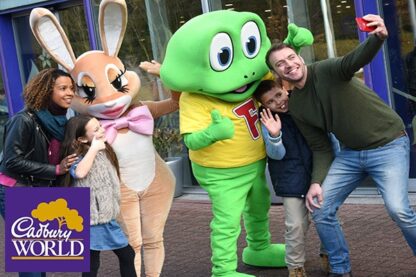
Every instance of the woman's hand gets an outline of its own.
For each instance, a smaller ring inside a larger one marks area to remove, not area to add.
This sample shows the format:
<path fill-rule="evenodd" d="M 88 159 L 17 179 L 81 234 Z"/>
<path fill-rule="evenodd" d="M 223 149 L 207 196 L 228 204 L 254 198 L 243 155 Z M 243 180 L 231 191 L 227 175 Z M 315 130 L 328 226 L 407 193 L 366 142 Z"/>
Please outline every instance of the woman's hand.
<path fill-rule="evenodd" d="M 71 154 L 69 155 L 63 159 L 62 160 L 59 165 L 59 171 L 60 175 L 64 174 L 69 171 L 69 170 L 72 165 L 77 159 L 77 155 L 75 154 Z"/>

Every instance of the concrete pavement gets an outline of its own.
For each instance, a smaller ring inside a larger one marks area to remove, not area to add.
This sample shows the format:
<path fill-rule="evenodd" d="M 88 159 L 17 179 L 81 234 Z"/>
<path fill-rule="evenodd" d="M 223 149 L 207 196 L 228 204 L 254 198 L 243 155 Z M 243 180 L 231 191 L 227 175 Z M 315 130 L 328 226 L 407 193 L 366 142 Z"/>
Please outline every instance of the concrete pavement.
<path fill-rule="evenodd" d="M 340 216 L 347 239 L 349 243 L 354 277 L 416 277 L 416 259 L 407 245 L 400 231 L 388 216 L 382 204 L 344 204 L 340 211 Z M 209 222 L 211 218 L 211 206 L 208 201 L 203 199 L 196 200 L 186 196 L 175 198 L 165 230 L 165 237 L 166 257 L 162 277 L 199 277 L 210 276 L 211 265 L 210 261 Z M 308 233 L 306 269 L 309 277 L 324 276 L 320 270 L 319 263 L 319 241 L 313 223 Z M 270 210 L 270 227 L 273 242 L 283 242 L 284 227 L 283 206 L 279 205 L 273 205 Z M 244 265 L 240 259 L 237 270 L 260 277 L 271 277 L 288 276 L 287 269 L 255 268 Z M 101 258 L 101 264 L 99 276 L 120 276 L 116 256 L 111 252 L 103 252 Z M 18 275 L 14 273 L 4 273 L 4 230 L 3 221 L 0 220 L 1 235 L 0 240 L 1 247 L 0 252 L 0 276 L 10 277 Z M 81 275 L 78 273 L 47 273 L 47 276 L 68 277 Z M 238 245 L 239 258 L 245 245 L 244 232 L 240 237 Z"/>

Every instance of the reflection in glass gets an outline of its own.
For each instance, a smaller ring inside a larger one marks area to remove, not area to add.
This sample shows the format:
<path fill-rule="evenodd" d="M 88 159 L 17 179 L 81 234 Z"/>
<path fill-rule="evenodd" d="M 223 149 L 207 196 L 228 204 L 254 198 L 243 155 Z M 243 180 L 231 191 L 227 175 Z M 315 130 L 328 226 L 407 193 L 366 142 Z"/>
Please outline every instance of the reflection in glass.
<path fill-rule="evenodd" d="M 159 1 L 165 3 L 168 23 L 168 27 L 172 33 L 176 31 L 180 27 L 192 18 L 202 13 L 202 8 L 200 0 L 173 0 L 175 1 L 169 0 L 169 1 L 165 0 L 163 1 Z"/>
<path fill-rule="evenodd" d="M 353 0 L 345 0 L 341 1 L 328 1 L 330 4 L 330 12 L 332 20 L 332 24 L 336 47 L 336 56 L 342 56 L 346 54 L 357 46 L 359 42 L 357 35 L 357 29 L 355 21 L 355 8 Z"/>
<path fill-rule="evenodd" d="M 399 31 L 395 32 L 389 32 L 389 37 L 387 41 L 388 49 L 388 57 L 389 61 L 391 82 L 393 94 L 392 99 L 393 106 L 398 114 L 401 116 L 405 124 L 407 132 L 412 142 L 414 141 L 416 119 L 416 59 L 415 28 L 412 24 L 416 19 L 414 18 L 415 12 L 410 12 L 410 10 L 415 8 L 413 3 L 409 6 L 410 1 L 406 0 L 383 0 L 383 11 L 386 25 L 388 29 L 395 29 Z M 412 146 L 410 156 L 410 178 L 416 178 L 416 147 Z"/>
<path fill-rule="evenodd" d="M 57 67 L 57 65 L 47 53 L 43 50 L 34 37 L 30 29 L 29 20 L 29 15 L 13 18 L 15 31 L 16 47 L 19 59 L 22 82 L 23 86 L 25 84 L 35 75 L 41 70 L 45 68 L 53 67 Z"/>
<path fill-rule="evenodd" d="M 327 30 L 334 39 L 334 44 L 331 49 L 331 56 L 343 56 L 355 47 L 359 43 L 357 35 L 357 29 L 355 23 L 355 15 L 354 0 L 345 0 L 343 1 L 326 1 L 330 5 L 326 8 L 328 11 L 328 18 L 329 29 Z M 309 20 L 314 37 L 314 42 L 313 46 L 315 55 L 315 61 L 322 60 L 328 58 L 328 44 L 332 43 L 331 41 L 327 41 L 327 34 L 325 32 L 324 17 L 320 0 L 307 1 L 308 5 Z"/>
<path fill-rule="evenodd" d="M 127 27 L 123 42 L 118 56 L 125 65 L 128 70 L 134 71 L 139 75 L 141 82 L 141 88 L 139 93 L 134 102 L 145 100 L 162 100 L 170 97 L 170 91 L 164 88 L 160 79 L 148 74 L 139 68 L 140 62 L 155 60 L 162 62 L 166 49 L 167 44 L 172 34 L 186 22 L 192 18 L 202 13 L 201 1 L 193 0 L 176 0 L 172 1 L 162 0 L 158 1 L 146 0 L 126 0 L 128 12 L 128 18 Z M 179 129 L 178 112 L 162 117 L 154 124 L 158 127 Z M 94 17 L 97 23 L 99 5 L 100 1 L 97 0 L 92 4 Z M 173 141 L 172 144 L 181 145 L 180 141 Z"/>
<path fill-rule="evenodd" d="M 84 10 L 84 6 L 74 6 L 69 8 L 60 10 L 58 12 L 58 17 L 61 25 L 65 31 L 76 57 L 89 50 L 90 48 L 89 40 L 88 36 Z"/>
<path fill-rule="evenodd" d="M 140 77 L 142 84 L 141 90 L 137 97 L 134 101 L 145 100 L 160 100 L 170 97 L 170 92 L 162 86 L 159 79 L 142 71 L 139 67 L 140 61 L 150 61 L 154 59 L 162 63 L 167 43 L 173 32 L 190 19 L 202 13 L 201 2 L 196 0 L 190 1 L 180 0 L 172 1 L 160 0 L 162 1 L 139 0 L 127 0 L 128 16 L 127 30 L 120 50 L 119 57 L 123 62 L 128 70 L 135 71 Z M 99 1 L 96 1 L 93 6 L 94 13 L 97 18 Z"/>
<path fill-rule="evenodd" d="M 8 119 L 9 115 L 8 110 L 6 98 L 3 81 L 1 76 L 3 75 L 1 73 L 0 75 L 0 151 L 2 151 L 3 147 L 4 127 L 5 124 Z"/>
<path fill-rule="evenodd" d="M 28 80 L 42 69 L 52 67 L 57 67 L 57 65 L 47 53 L 43 50 L 34 37 L 30 29 L 29 20 L 29 15 L 13 18 L 15 28 L 16 46 L 19 58 L 22 79 L 22 83 L 26 84 Z M 72 47 L 76 57 L 89 49 L 89 44 L 86 24 L 84 16 L 84 10 L 83 6 L 73 6 L 57 11 L 55 14 L 65 32 L 72 46 Z"/>
<path fill-rule="evenodd" d="M 315 56 L 313 61 L 317 61 L 322 60 L 328 58 L 328 50 L 326 38 L 325 34 L 324 21 L 321 7 L 320 0 L 307 0 L 308 6 L 308 11 L 309 21 L 314 38 L 313 48 L 314 50 Z"/>
<path fill-rule="evenodd" d="M 228 0 L 222 0 L 222 9 L 227 10 L 243 11 L 247 11 L 255 13 L 261 17 L 265 23 L 268 35 L 271 40 L 280 39 L 278 40 L 284 39 L 287 35 L 287 27 L 288 23 L 287 8 L 286 0 L 256 1 Z"/>

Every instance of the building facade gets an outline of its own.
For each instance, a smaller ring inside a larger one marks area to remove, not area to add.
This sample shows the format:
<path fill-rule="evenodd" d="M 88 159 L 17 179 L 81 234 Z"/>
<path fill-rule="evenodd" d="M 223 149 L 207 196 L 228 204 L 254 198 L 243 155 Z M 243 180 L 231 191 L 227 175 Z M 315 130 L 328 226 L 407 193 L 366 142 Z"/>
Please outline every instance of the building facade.
<path fill-rule="evenodd" d="M 384 19 L 390 35 L 382 50 L 369 65 L 356 74 L 402 117 L 411 140 L 413 141 L 416 121 L 416 21 L 415 0 L 378 0 L 374 1 L 352 0 L 203 0 L 126 0 L 128 7 L 128 20 L 127 29 L 119 56 L 129 70 L 136 70 L 142 81 L 142 89 L 136 101 L 153 99 L 157 100 L 169 97 L 170 92 L 163 87 L 159 80 L 141 71 L 138 66 L 140 62 L 153 59 L 163 62 L 165 49 L 170 36 L 182 25 L 191 18 L 203 13 L 223 9 L 255 12 L 265 21 L 270 40 L 283 38 L 287 35 L 287 23 L 292 22 L 310 29 L 314 33 L 315 41 L 313 46 L 303 50 L 302 55 L 307 63 L 331 57 L 341 56 L 351 50 L 367 36 L 356 28 L 355 19 L 369 13 L 380 14 Z M 77 56 L 90 49 L 101 49 L 97 28 L 99 0 L 0 0 L 0 147 L 2 148 L 3 125 L 8 118 L 23 108 L 22 93 L 24 86 L 31 77 L 43 68 L 57 66 L 38 44 L 32 34 L 29 25 L 29 13 L 35 7 L 44 7 L 50 9 L 59 19 Z M 412 146 L 411 151 L 409 191 L 416 192 L 416 146 Z M 169 127 L 178 128 L 178 114 L 173 114 L 161 119 L 156 125 L 165 128 Z M 372 193 L 377 193 L 370 181 L 359 187 Z M 186 157 L 186 150 L 182 150 L 182 155 Z"/>

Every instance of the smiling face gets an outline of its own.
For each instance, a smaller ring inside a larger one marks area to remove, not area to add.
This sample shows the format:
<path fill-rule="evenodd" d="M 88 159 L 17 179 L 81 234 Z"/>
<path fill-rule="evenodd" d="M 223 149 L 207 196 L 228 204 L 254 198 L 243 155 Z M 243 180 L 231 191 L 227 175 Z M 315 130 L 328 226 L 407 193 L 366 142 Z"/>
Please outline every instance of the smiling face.
<path fill-rule="evenodd" d="M 57 105 L 62 108 L 67 109 L 69 108 L 72 102 L 73 96 L 74 98 L 75 89 L 72 82 L 71 78 L 65 76 L 61 76 L 57 78 L 53 87 L 52 95 L 51 96 L 51 100 Z"/>
<path fill-rule="evenodd" d="M 77 85 L 78 89 L 72 105 L 72 108 L 81 114 L 88 114 L 101 119 L 114 119 L 119 117 L 127 110 L 130 105 L 132 100 L 137 94 L 140 88 L 140 80 L 137 74 L 132 71 L 127 71 L 124 65 L 118 58 L 109 56 L 100 51 L 89 51 L 79 57 L 71 73 Z"/>
<path fill-rule="evenodd" d="M 265 26 L 260 17 L 253 13 L 228 11 L 222 10 L 201 15 L 192 19 L 175 32 L 168 44 L 165 58 L 161 68 L 161 79 L 166 86 L 174 90 L 203 94 L 221 99 L 228 102 L 239 102 L 251 97 L 258 84 L 268 71 L 267 67 L 264 61 L 265 55 L 270 46 L 270 42 L 267 36 Z"/>
<path fill-rule="evenodd" d="M 298 55 L 296 53 L 293 49 L 286 47 L 279 50 L 272 52 L 269 57 L 269 62 L 273 68 L 274 72 L 282 79 L 287 81 L 295 85 L 303 83 L 306 77 L 306 66 L 302 58 Z"/>
<path fill-rule="evenodd" d="M 276 86 L 270 89 L 270 90 L 266 92 L 260 97 L 260 101 L 262 105 L 266 108 L 270 109 L 273 112 L 284 113 L 288 112 L 288 93 L 284 88 L 280 88 Z"/>
<path fill-rule="evenodd" d="M 80 140 L 85 139 L 86 139 L 88 143 L 91 143 L 94 137 L 101 140 L 105 140 L 105 133 L 104 129 L 96 118 L 93 118 L 86 124 L 85 129 L 85 136 Z"/>

